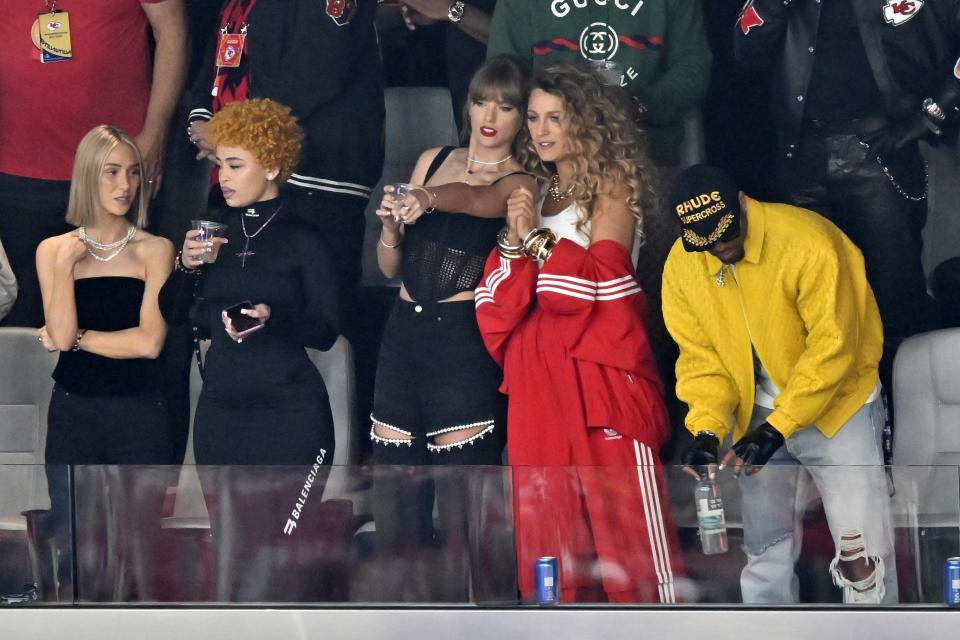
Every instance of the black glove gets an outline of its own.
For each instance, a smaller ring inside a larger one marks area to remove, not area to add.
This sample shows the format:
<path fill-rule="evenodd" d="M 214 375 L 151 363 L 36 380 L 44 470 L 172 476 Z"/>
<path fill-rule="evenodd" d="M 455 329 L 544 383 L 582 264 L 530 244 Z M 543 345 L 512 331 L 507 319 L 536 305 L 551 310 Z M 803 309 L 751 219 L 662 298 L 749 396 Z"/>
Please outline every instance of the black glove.
<path fill-rule="evenodd" d="M 765 421 L 758 427 L 750 431 L 741 438 L 732 446 L 732 450 L 743 462 L 744 466 L 761 467 L 767 463 L 771 457 L 783 444 L 785 440 L 783 435 L 775 428 Z"/>
<path fill-rule="evenodd" d="M 939 128 L 925 115 L 921 113 L 913 115 L 872 132 L 861 135 L 861 140 L 868 148 L 870 157 L 885 160 L 896 153 L 904 147 L 924 138 L 938 136 L 936 132 Z"/>
<path fill-rule="evenodd" d="M 719 439 L 714 434 L 705 432 L 699 432 L 696 436 L 694 441 L 690 448 L 684 453 L 681 459 L 683 464 L 692 468 L 703 467 L 717 464 L 719 460 Z"/>

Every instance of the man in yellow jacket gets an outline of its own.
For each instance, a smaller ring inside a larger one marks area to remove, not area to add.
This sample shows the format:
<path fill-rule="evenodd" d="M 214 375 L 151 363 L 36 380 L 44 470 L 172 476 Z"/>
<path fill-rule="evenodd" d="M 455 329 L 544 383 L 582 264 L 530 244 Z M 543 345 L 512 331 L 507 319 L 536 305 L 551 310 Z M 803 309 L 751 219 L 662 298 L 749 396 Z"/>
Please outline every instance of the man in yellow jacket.
<path fill-rule="evenodd" d="M 811 211 L 782 204 L 763 203 L 746 197 L 722 170 L 699 164 L 679 174 L 670 193 L 671 214 L 679 217 L 683 236 L 674 244 L 665 266 L 662 297 L 666 325 L 681 349 L 676 366 L 678 397 L 690 407 L 685 425 L 696 438 L 682 460 L 690 468 L 722 469 L 731 461 L 740 477 L 747 565 L 740 576 L 744 603 L 793 603 L 798 598 L 794 565 L 800 553 L 803 478 L 811 476 L 820 493 L 837 551 L 829 569 L 846 602 L 891 603 L 898 600 L 887 487 L 880 445 L 884 417 L 877 371 L 883 342 L 881 321 L 859 249 L 834 225 Z M 734 443 L 721 462 L 718 447 L 730 434 Z"/>

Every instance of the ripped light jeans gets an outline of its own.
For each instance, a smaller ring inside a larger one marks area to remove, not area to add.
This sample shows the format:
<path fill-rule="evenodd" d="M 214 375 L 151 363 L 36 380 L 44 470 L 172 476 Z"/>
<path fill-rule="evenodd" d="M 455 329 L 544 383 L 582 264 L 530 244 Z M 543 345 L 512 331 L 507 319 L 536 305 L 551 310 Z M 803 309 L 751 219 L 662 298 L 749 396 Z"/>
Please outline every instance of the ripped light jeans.
<path fill-rule="evenodd" d="M 845 601 L 855 601 L 847 597 L 853 591 L 835 569 L 841 554 L 841 539 L 854 538 L 854 546 L 875 562 L 882 582 L 874 593 L 885 604 L 897 603 L 898 595 L 889 495 L 880 446 L 884 417 L 883 403 L 878 400 L 862 406 L 832 438 L 827 438 L 813 426 L 796 431 L 757 474 L 740 476 L 743 509 L 745 549 L 748 561 L 740 576 L 743 603 L 788 604 L 798 601 L 798 580 L 793 568 L 801 551 L 803 518 L 811 478 L 821 497 L 836 551 L 835 558 L 830 568 L 836 584 L 845 588 Z M 769 409 L 755 405 L 750 428 L 756 428 L 773 412 Z"/>

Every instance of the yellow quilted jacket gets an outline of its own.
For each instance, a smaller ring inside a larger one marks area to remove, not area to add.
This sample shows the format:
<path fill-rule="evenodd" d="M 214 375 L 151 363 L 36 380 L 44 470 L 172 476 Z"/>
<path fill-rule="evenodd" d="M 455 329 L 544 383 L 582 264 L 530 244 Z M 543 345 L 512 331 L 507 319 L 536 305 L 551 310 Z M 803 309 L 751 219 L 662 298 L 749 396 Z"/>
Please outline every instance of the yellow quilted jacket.
<path fill-rule="evenodd" d="M 882 342 L 882 325 L 874 296 L 866 279 L 863 258 L 858 248 L 833 224 L 810 211 L 782 204 L 765 203 L 746 198 L 747 233 L 744 259 L 723 274 L 724 286 L 717 284 L 722 263 L 707 252 L 687 253 L 678 239 L 666 262 L 663 280 L 663 312 L 668 329 L 681 349 L 676 368 L 678 397 L 690 407 L 685 423 L 689 431 L 710 430 L 722 440 L 734 426 L 734 441 L 745 433 L 754 406 L 755 376 L 751 345 L 780 392 L 768 422 L 788 438 L 797 430 L 813 424 L 829 438 L 862 406 L 877 384 Z"/>

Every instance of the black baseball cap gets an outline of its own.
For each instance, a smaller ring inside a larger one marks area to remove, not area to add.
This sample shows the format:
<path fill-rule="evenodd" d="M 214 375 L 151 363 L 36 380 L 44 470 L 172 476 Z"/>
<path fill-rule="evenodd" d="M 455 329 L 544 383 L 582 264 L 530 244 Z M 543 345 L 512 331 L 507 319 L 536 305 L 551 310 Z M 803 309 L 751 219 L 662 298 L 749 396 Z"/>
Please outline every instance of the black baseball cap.
<path fill-rule="evenodd" d="M 739 200 L 739 190 L 730 176 L 719 168 L 702 164 L 692 166 L 679 173 L 673 182 L 668 202 L 670 207 L 668 214 L 679 217 L 681 228 L 681 237 L 685 250 L 689 252 L 707 251 L 718 242 L 725 242 L 736 238 L 740 231 L 741 210 Z"/>

